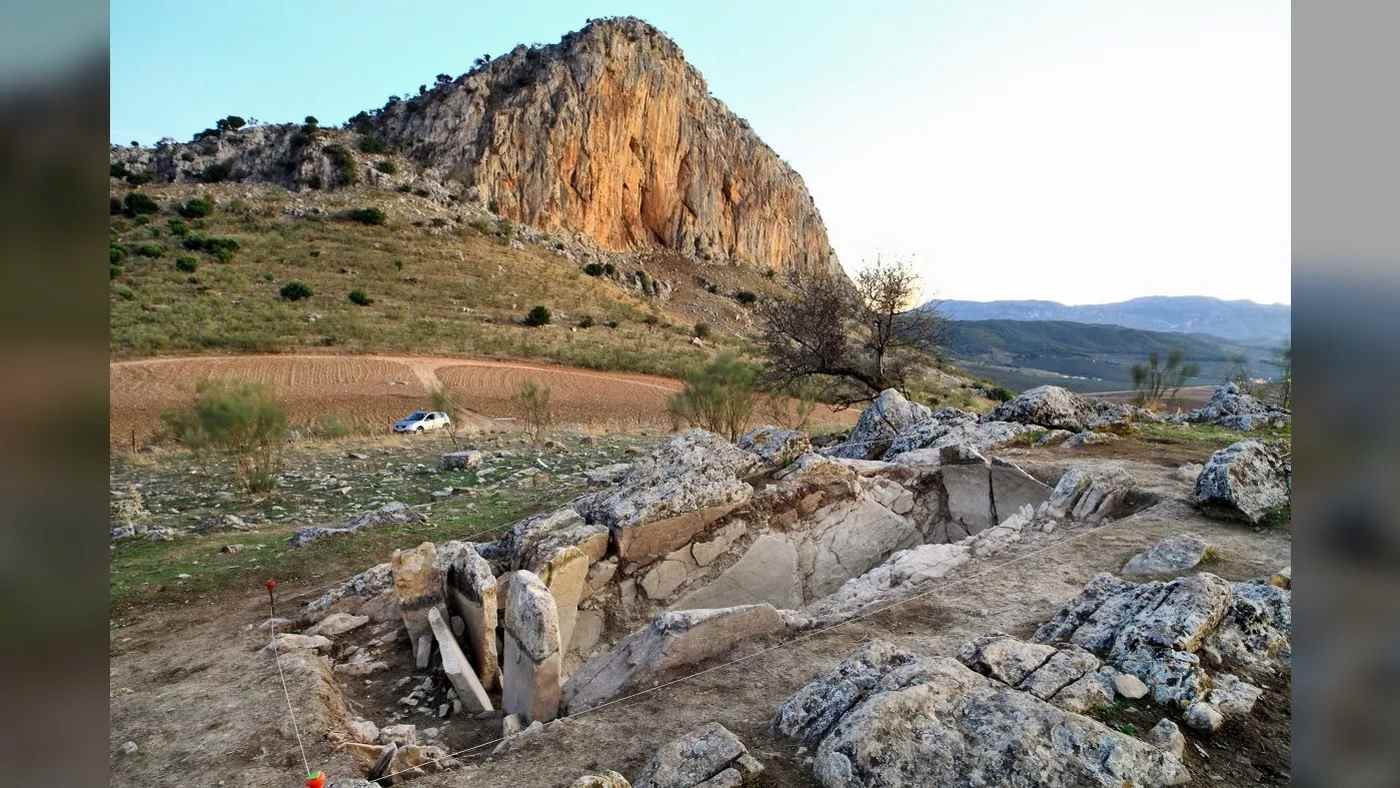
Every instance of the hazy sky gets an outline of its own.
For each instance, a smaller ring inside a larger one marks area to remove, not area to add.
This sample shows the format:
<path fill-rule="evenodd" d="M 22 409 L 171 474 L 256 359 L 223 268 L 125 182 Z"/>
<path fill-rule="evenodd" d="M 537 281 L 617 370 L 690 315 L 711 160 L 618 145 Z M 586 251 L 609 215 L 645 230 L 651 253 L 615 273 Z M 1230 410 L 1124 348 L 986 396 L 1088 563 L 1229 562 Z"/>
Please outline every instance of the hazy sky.
<path fill-rule="evenodd" d="M 704 3 L 462 2 L 377 3 L 243 0 L 231 5 L 112 1 L 111 137 L 114 142 L 186 139 L 226 113 L 289 122 L 313 113 L 326 125 L 415 89 L 441 71 L 458 76 L 482 53 L 500 54 L 518 43 L 552 43 L 590 17 L 627 13 L 645 18 L 672 36 L 724 101 L 805 177 L 844 265 L 851 271 L 876 255 L 913 258 L 931 295 L 964 299 L 1039 298 L 1086 304 L 1153 294 L 1196 294 L 1290 303 L 1290 77 L 1289 4 L 1283 0 L 1177 0 L 1147 4 L 1120 0 L 905 2 Z"/>

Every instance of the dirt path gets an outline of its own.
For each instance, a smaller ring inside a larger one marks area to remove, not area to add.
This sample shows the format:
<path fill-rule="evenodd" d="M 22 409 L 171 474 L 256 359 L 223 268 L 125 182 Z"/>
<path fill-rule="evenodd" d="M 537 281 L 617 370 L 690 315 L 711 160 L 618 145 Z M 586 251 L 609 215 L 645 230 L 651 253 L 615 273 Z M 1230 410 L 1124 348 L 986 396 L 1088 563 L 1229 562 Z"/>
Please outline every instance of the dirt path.
<path fill-rule="evenodd" d="M 766 727 L 777 705 L 811 677 L 832 667 L 866 639 L 883 638 L 923 653 L 949 655 L 974 635 L 1000 630 L 1024 636 L 1080 590 L 1096 573 L 1117 571 L 1128 557 L 1166 536 L 1185 531 L 1197 532 L 1217 548 L 1220 558 L 1202 569 L 1235 580 L 1263 576 L 1291 562 L 1288 530 L 1259 530 L 1200 517 L 1186 501 L 1190 486 L 1159 465 L 1129 460 L 1104 460 L 1129 470 L 1160 501 L 1130 517 L 1096 528 L 1079 525 L 1031 535 L 999 556 L 969 564 L 940 582 L 931 595 L 873 617 L 557 725 L 514 754 L 468 758 L 464 769 L 412 780 L 414 786 L 565 786 L 586 772 L 609 768 L 633 775 L 657 746 L 702 722 L 718 721 L 737 733 L 768 769 L 761 786 L 810 785 L 809 754 L 770 736 Z M 293 785 L 300 765 L 294 741 L 278 733 L 280 697 L 265 664 L 251 651 L 262 642 L 261 633 L 244 629 L 266 616 L 262 601 L 251 596 L 244 604 L 219 603 L 148 612 L 113 629 L 111 654 L 113 785 L 181 785 L 190 773 L 219 778 L 227 786 Z M 316 740 L 309 745 L 313 764 L 337 776 L 358 775 L 349 757 Z M 1017 459 L 1036 475 L 1055 473 L 1066 457 L 1036 450 Z M 137 741 L 141 749 L 135 757 L 115 754 L 125 740 Z M 716 663 L 772 645 L 758 641 Z M 1249 784 L 1227 779 L 1213 784 Z"/>

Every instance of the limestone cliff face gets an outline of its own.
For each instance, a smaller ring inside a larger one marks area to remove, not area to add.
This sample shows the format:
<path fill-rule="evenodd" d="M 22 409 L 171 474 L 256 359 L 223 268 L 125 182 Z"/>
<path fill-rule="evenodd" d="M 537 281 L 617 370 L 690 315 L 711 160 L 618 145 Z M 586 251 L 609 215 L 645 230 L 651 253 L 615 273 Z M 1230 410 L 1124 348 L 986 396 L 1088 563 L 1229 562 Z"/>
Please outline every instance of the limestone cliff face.
<path fill-rule="evenodd" d="M 710 95 L 704 79 L 684 58 L 678 46 L 650 25 L 632 18 L 596 21 L 552 46 L 517 49 L 416 99 L 393 103 L 372 117 L 378 133 L 421 164 L 466 187 L 467 196 L 507 218 L 550 230 L 576 231 L 611 249 L 664 249 L 702 260 L 745 262 L 778 268 L 799 265 L 836 266 L 821 218 L 800 176 L 760 140 L 747 123 Z"/>

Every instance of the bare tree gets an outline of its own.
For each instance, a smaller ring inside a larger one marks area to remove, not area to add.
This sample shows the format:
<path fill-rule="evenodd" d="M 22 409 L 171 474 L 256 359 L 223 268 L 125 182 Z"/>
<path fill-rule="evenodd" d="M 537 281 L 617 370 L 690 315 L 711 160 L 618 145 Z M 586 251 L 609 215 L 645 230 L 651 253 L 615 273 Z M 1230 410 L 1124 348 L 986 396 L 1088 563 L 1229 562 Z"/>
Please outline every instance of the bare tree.
<path fill-rule="evenodd" d="M 763 330 L 760 340 L 769 364 L 766 375 L 769 386 L 786 387 L 817 378 L 828 384 L 825 398 L 845 405 L 872 399 L 886 388 L 902 388 L 909 377 L 931 361 L 929 354 L 941 341 L 945 320 L 932 308 L 917 309 L 918 277 L 906 263 L 877 261 L 861 270 L 853 283 L 838 272 L 815 268 L 793 268 L 786 274 L 787 295 L 765 300 L 757 307 Z"/>

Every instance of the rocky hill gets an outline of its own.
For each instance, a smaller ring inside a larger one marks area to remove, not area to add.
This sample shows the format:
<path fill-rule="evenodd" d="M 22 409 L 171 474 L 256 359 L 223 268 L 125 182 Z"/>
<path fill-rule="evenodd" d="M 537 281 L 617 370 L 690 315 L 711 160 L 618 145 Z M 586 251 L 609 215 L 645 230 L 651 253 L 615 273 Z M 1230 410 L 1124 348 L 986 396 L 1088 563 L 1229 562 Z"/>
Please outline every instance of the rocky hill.
<path fill-rule="evenodd" d="M 484 208 L 504 219 L 585 240 L 609 250 L 667 251 L 701 262 L 743 263 L 773 268 L 801 265 L 837 266 L 821 217 L 800 176 L 762 141 L 747 123 L 710 94 L 704 79 L 669 38 L 645 22 L 630 18 L 600 19 L 548 46 L 520 46 L 455 78 L 445 74 L 411 98 L 391 97 L 383 107 L 356 115 L 340 129 L 322 127 L 311 117 L 304 124 L 248 125 L 233 117 L 183 143 L 165 139 L 154 148 L 113 147 L 114 174 L 139 182 L 244 181 L 277 183 L 293 190 L 338 189 L 361 185 L 410 191 L 447 205 L 462 204 Z"/>

